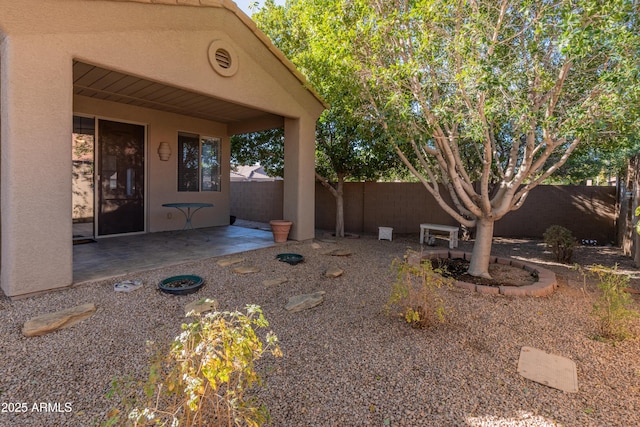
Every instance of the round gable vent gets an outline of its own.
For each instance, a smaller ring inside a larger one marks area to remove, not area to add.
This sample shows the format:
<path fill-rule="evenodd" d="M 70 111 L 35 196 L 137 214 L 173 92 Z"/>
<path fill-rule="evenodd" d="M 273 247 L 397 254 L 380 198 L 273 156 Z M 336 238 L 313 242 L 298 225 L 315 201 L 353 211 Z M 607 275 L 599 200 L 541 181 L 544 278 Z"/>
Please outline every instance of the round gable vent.
<path fill-rule="evenodd" d="M 231 56 L 227 50 L 221 48 L 216 50 L 215 55 L 215 59 L 218 65 L 224 69 L 230 69 L 232 65 L 232 60 Z"/>
<path fill-rule="evenodd" d="M 237 72 L 238 66 L 238 58 L 232 46 L 227 42 L 223 40 L 215 40 L 210 44 L 208 54 L 210 63 L 213 69 L 219 74 L 225 77 L 233 76 Z"/>

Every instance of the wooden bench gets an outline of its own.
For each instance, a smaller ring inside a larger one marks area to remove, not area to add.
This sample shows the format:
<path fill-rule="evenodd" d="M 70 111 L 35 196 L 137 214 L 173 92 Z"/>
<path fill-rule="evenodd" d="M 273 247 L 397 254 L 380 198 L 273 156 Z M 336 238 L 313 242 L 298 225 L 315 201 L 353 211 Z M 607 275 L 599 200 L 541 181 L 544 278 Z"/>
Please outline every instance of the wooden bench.
<path fill-rule="evenodd" d="M 428 241 L 430 235 L 429 230 L 441 231 L 449 233 L 449 248 L 452 249 L 458 246 L 458 237 L 459 227 L 443 225 L 424 223 L 426 224 L 420 224 L 420 243 L 424 245 L 425 234 Z"/>

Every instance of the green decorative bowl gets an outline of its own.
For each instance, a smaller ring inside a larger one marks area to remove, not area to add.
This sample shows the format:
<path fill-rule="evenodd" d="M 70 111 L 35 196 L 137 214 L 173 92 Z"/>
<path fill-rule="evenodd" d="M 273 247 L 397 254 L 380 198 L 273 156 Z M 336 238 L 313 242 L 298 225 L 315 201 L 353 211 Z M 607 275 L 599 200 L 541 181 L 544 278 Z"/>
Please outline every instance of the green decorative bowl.
<path fill-rule="evenodd" d="M 159 282 L 158 288 L 163 292 L 175 295 L 184 295 L 193 293 L 200 289 L 205 284 L 203 278 L 195 275 L 180 275 L 167 278 Z"/>
<path fill-rule="evenodd" d="M 282 253 L 284 254 L 279 254 L 275 257 L 280 261 L 285 262 L 291 265 L 295 265 L 299 263 L 304 261 L 304 257 L 302 255 L 290 253 Z"/>

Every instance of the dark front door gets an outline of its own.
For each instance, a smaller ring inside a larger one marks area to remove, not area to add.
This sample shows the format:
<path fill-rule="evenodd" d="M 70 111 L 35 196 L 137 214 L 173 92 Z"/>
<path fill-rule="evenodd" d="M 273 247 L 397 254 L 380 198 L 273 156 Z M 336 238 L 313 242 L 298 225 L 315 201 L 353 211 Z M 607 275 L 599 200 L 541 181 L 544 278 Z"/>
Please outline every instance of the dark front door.
<path fill-rule="evenodd" d="M 104 120 L 98 120 L 98 189 L 99 193 L 98 210 L 98 235 L 109 235 L 144 231 L 144 152 L 145 126 Z"/>

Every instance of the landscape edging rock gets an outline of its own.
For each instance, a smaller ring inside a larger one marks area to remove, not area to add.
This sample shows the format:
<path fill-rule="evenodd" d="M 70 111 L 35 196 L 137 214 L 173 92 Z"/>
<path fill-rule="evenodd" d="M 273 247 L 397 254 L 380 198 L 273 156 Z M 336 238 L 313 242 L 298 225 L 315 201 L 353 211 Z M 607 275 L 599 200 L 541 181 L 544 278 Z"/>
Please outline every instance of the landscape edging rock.
<path fill-rule="evenodd" d="M 550 270 L 517 260 L 492 256 L 489 262 L 493 263 L 507 265 L 518 268 L 522 268 L 532 273 L 537 273 L 538 279 L 539 280 L 529 285 L 519 286 L 496 286 L 478 285 L 471 283 L 460 281 L 455 281 L 454 286 L 477 292 L 497 295 L 514 296 L 526 296 L 541 297 L 550 295 L 558 286 L 556 274 Z M 471 259 L 471 254 L 467 252 L 443 250 L 440 250 L 423 253 L 421 259 L 454 258 L 461 258 L 468 261 Z"/>

